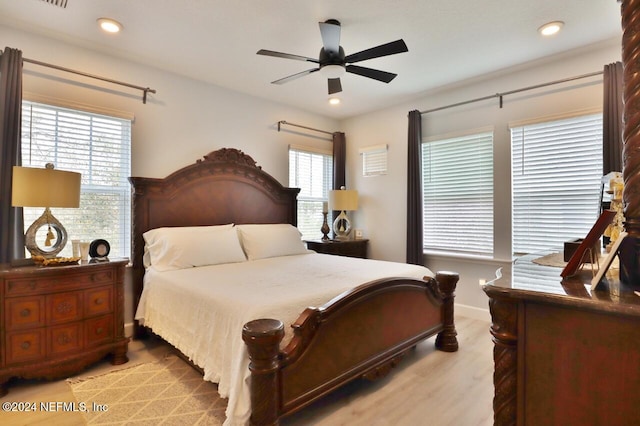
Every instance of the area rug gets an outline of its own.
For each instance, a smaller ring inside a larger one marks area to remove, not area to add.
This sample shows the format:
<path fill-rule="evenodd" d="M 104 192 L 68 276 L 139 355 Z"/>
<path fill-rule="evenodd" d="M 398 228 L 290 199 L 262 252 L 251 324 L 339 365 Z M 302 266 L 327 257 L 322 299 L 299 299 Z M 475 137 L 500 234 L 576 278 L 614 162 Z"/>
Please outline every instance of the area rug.
<path fill-rule="evenodd" d="M 201 375 L 176 355 L 170 355 L 161 361 L 143 364 L 98 376 L 81 379 L 70 379 L 69 383 L 79 405 L 87 408 L 83 413 L 88 425 L 221 425 L 225 418 L 226 400 L 219 397 L 216 384 L 204 381 Z"/>

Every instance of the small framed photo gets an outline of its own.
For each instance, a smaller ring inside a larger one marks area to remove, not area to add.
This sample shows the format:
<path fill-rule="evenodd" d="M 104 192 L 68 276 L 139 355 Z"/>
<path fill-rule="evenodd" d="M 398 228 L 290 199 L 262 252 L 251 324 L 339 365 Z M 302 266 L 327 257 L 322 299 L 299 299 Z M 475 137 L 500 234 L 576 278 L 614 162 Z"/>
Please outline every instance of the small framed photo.
<path fill-rule="evenodd" d="M 587 251 L 591 249 L 601 237 L 607 227 L 613 220 L 616 214 L 616 212 L 612 210 L 604 210 L 584 239 L 573 254 L 564 269 L 562 270 L 561 275 L 563 277 L 571 276 L 575 274 L 584 261 L 584 257 Z"/>

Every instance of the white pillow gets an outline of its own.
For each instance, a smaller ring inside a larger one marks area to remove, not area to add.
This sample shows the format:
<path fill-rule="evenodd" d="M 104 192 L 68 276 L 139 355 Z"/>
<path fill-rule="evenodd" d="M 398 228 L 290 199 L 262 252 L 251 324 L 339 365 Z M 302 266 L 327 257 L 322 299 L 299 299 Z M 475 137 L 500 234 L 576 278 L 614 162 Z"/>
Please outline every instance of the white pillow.
<path fill-rule="evenodd" d="M 249 260 L 255 260 L 265 258 L 311 253 L 311 251 L 306 249 L 305 245 L 301 239 L 302 234 L 297 228 L 289 224 L 253 224 L 249 225 L 237 225 L 244 251 Z"/>
<path fill-rule="evenodd" d="M 237 233 L 232 224 L 231 225 L 192 227 L 168 228 L 160 228 L 149 231 L 143 234 L 145 242 L 145 251 L 148 256 L 148 264 L 160 271 L 166 271 L 200 266 L 247 261 L 240 244 Z"/>

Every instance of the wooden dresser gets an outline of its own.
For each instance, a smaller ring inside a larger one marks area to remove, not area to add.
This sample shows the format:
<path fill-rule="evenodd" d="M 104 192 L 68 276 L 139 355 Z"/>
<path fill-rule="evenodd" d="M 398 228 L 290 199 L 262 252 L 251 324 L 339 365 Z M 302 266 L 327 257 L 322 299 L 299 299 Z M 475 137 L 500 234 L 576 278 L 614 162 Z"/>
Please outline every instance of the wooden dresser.
<path fill-rule="evenodd" d="M 13 268 L 7 265 L 0 265 L 0 397 L 8 392 L 7 383 L 10 378 L 39 378 L 50 379 L 67 377 L 110 354 L 112 364 L 121 364 L 129 361 L 126 355 L 129 339 L 124 337 L 124 270 L 129 260 L 124 259 L 98 263 L 86 263 L 78 265 L 50 267 L 27 266 Z"/>
<path fill-rule="evenodd" d="M 492 317 L 491 333 L 494 341 L 494 425 L 623 425 L 640 424 L 640 301 L 640 297 L 633 292 L 638 289 L 621 283 L 611 272 L 595 291 L 590 291 L 591 270 L 588 264 L 577 276 L 561 280 L 560 274 L 561 268 L 542 266 L 532 263 L 533 256 L 518 261 L 498 279 L 482 287 L 489 297 L 489 305 Z"/>
<path fill-rule="evenodd" d="M 309 240 L 305 241 L 308 249 L 315 251 L 319 253 L 336 255 L 361 258 L 367 258 L 368 239 L 360 239 L 358 240 L 347 240 L 343 241 L 337 240 Z"/>

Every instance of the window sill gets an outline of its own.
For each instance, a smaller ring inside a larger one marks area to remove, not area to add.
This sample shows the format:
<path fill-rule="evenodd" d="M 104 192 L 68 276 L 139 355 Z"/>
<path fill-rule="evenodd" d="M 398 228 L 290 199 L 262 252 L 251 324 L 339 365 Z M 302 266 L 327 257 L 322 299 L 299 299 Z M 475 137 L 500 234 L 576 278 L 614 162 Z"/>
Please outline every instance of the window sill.
<path fill-rule="evenodd" d="M 466 261 L 472 263 L 489 264 L 497 264 L 501 265 L 508 264 L 512 264 L 515 260 L 515 258 L 511 259 L 497 259 L 489 256 L 466 254 L 462 253 L 427 250 L 423 250 L 423 255 L 431 258 L 448 259 L 454 259 Z"/>

